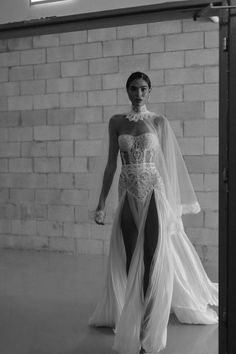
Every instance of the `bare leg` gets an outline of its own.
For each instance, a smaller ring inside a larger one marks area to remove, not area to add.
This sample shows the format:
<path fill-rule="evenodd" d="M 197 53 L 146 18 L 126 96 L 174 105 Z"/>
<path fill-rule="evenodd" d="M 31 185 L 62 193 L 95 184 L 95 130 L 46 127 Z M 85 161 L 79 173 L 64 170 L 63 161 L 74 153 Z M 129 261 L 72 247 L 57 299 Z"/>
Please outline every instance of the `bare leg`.
<path fill-rule="evenodd" d="M 121 227 L 126 254 L 126 272 L 128 276 L 128 274 L 131 261 L 135 247 L 136 244 L 138 231 L 131 211 L 127 195 L 126 195 L 121 215 Z"/>
<path fill-rule="evenodd" d="M 149 206 L 148 211 L 145 227 L 144 236 L 144 269 L 143 288 L 143 292 L 145 298 L 149 283 L 150 271 L 152 260 L 157 246 L 159 230 L 158 216 L 156 207 L 155 200 L 154 192 L 153 191 L 151 198 Z M 141 347 L 140 354 L 143 354 L 147 352 L 142 348 Z M 147 312 L 151 310 L 147 309 Z"/>
<path fill-rule="evenodd" d="M 143 289 L 144 297 L 145 297 L 149 282 L 150 269 L 153 257 L 157 246 L 159 229 L 158 216 L 156 207 L 155 200 L 154 192 L 153 191 L 151 198 L 147 215 L 144 234 L 144 265 L 145 267 L 143 283 Z"/>

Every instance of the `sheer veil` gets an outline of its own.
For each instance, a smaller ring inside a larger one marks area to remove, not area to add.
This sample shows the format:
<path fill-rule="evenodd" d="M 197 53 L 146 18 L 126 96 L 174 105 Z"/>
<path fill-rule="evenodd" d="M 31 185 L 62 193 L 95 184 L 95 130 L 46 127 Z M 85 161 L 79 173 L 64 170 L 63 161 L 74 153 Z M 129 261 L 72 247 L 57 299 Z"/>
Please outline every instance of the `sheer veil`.
<path fill-rule="evenodd" d="M 146 125 L 147 131 L 151 132 L 157 136 L 159 141 L 159 150 L 156 154 L 156 167 L 162 178 L 165 188 L 166 196 L 175 215 L 179 218 L 182 214 L 191 213 L 197 213 L 201 210 L 195 193 L 181 152 L 176 138 L 171 126 L 166 117 L 149 111 L 149 118 L 144 120 Z M 101 141 L 100 150 L 95 158 L 95 162 L 91 172 L 91 188 L 89 192 L 89 208 L 90 212 L 94 211 L 97 205 L 102 185 L 103 175 L 107 161 L 109 146 L 108 126 L 106 127 L 104 133 L 104 139 Z M 106 203 L 106 211 L 113 215 L 118 205 L 118 185 L 121 168 L 121 163 L 120 154 L 118 154 L 117 163 L 117 168 L 109 194 Z M 119 119 L 120 115 L 117 115 L 117 119 Z"/>

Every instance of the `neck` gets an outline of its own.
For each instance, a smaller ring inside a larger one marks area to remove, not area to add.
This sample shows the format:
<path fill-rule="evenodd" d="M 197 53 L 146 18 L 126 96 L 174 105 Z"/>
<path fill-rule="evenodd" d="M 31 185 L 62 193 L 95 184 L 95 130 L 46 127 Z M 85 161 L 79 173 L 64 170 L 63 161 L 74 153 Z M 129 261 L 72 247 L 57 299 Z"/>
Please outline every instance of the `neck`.
<path fill-rule="evenodd" d="M 136 113 L 139 113 L 144 112 L 148 109 L 146 109 L 146 105 L 141 105 L 143 106 L 132 106 L 132 110 Z"/>

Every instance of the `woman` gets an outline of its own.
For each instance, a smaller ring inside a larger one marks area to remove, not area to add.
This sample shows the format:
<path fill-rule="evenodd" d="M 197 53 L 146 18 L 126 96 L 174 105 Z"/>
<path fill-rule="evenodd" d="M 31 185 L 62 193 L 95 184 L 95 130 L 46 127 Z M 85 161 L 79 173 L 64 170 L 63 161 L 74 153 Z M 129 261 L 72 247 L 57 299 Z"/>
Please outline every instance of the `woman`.
<path fill-rule="evenodd" d="M 157 353 L 165 347 L 166 343 L 168 319 L 171 309 L 181 322 L 208 324 L 217 323 L 217 315 L 208 305 L 218 305 L 218 287 L 210 281 L 203 268 L 197 253 L 185 234 L 181 217 L 182 213 L 198 213 L 200 209 L 188 173 L 173 132 L 166 118 L 149 111 L 146 107 L 151 91 L 151 81 L 145 73 L 135 72 L 127 79 L 126 90 L 132 105 L 130 113 L 112 116 L 109 123 L 109 148 L 107 164 L 105 169 L 102 188 L 94 220 L 99 224 L 104 224 L 105 204 L 117 167 L 117 158 L 119 152 L 122 164 L 119 180 L 119 201 L 112 228 L 106 283 L 102 299 L 98 304 L 89 322 L 92 326 L 109 326 L 114 328 L 115 336 L 114 349 L 122 354 Z"/>

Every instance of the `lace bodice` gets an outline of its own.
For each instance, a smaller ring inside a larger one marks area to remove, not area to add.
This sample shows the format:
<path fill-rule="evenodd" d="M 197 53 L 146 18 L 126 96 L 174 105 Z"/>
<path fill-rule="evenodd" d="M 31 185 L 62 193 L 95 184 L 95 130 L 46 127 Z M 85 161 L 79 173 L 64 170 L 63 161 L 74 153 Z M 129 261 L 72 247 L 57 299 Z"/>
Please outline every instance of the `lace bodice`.
<path fill-rule="evenodd" d="M 156 135 L 150 132 L 146 132 L 137 136 L 133 136 L 129 134 L 123 134 L 119 136 L 119 145 L 122 163 L 123 164 L 136 164 L 149 163 L 154 162 L 155 156 L 159 147 L 159 143 Z"/>
<path fill-rule="evenodd" d="M 164 189 L 163 183 L 155 164 L 155 158 L 159 148 L 159 142 L 157 137 L 154 133 L 148 132 L 137 136 L 133 136 L 128 134 L 123 134 L 119 136 L 119 145 L 122 164 L 122 169 L 119 182 L 119 193 L 120 197 L 126 190 L 136 198 L 143 201 L 151 190 L 159 188 L 162 192 Z"/>

